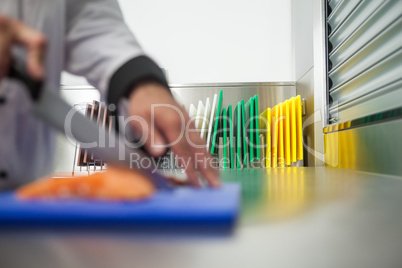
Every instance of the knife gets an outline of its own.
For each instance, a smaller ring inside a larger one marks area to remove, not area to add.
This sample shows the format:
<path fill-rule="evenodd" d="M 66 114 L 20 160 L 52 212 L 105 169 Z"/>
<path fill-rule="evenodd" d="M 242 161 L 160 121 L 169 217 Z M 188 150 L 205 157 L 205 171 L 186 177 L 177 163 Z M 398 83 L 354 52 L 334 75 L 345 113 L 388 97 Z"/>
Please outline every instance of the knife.
<path fill-rule="evenodd" d="M 49 90 L 41 80 L 35 80 L 28 75 L 23 65 L 13 61 L 9 70 L 8 77 L 19 81 L 24 84 L 30 95 L 33 101 L 33 113 L 39 118 L 57 130 L 63 133 L 70 138 L 77 141 L 81 144 L 86 144 L 98 141 L 97 146 L 87 148 L 88 152 L 92 154 L 97 158 L 109 164 L 123 166 L 143 172 L 156 188 L 166 190 L 170 190 L 173 188 L 166 178 L 157 171 L 151 157 L 138 148 L 134 148 L 128 147 L 118 133 L 111 131 L 110 133 L 84 115 L 75 110 L 56 93 L 59 90 Z M 147 159 L 145 167 L 133 166 L 130 159 L 134 156 L 142 162 Z M 65 128 L 69 125 L 72 131 L 65 131 Z M 99 146 L 101 140 L 105 141 L 105 145 Z M 71 123 L 66 125 L 67 118 Z"/>

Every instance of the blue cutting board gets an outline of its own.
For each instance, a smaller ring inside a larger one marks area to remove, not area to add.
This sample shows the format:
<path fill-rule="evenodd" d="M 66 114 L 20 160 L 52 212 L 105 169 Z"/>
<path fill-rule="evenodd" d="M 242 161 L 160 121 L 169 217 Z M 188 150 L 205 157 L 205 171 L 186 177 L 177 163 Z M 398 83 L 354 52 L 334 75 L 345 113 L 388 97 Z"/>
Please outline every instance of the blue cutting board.
<path fill-rule="evenodd" d="M 12 192 L 0 193 L 0 231 L 21 230 L 25 231 L 38 230 L 67 230 L 102 231 L 109 230 L 114 232 L 124 231 L 145 233 L 149 232 L 154 233 L 166 232 L 171 233 L 221 233 L 228 234 L 232 231 L 239 213 L 240 203 L 240 185 L 233 183 L 223 185 L 220 189 L 212 189 L 176 188 L 171 192 L 159 191 L 151 199 L 134 202 L 117 202 L 73 200 L 33 201 L 23 201 L 16 199 Z"/>

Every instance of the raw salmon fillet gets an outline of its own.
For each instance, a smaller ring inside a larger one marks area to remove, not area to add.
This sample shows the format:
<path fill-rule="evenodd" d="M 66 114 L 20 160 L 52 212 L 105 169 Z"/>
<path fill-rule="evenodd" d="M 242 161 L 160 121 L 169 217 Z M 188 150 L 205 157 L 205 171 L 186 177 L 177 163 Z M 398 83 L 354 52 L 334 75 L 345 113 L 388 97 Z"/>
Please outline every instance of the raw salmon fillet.
<path fill-rule="evenodd" d="M 23 199 L 68 199 L 72 198 L 89 199 L 114 200 L 138 200 L 148 198 L 154 193 L 155 189 L 149 180 L 140 172 L 122 168 L 109 167 L 107 171 L 93 174 L 94 175 L 87 176 L 60 178 L 46 177 L 22 187 L 16 192 L 18 198 Z"/>

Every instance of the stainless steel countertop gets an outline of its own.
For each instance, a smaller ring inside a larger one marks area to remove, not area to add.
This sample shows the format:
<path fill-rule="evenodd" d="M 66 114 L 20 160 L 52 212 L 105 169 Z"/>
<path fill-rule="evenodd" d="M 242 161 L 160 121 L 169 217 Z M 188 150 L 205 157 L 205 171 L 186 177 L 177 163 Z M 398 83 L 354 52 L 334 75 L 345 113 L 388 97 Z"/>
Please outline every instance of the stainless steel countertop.
<path fill-rule="evenodd" d="M 243 199 L 242 215 L 236 233 L 231 237 L 140 237 L 127 234 L 58 234 L 52 233 L 4 234 L 0 235 L 0 267 L 98 267 L 227 267 L 365 267 L 402 267 L 402 178 L 382 175 L 330 168 L 288 168 L 286 169 L 227 171 L 222 172 L 222 179 L 227 182 L 234 181 L 241 182 L 243 187 L 242 193 Z"/>

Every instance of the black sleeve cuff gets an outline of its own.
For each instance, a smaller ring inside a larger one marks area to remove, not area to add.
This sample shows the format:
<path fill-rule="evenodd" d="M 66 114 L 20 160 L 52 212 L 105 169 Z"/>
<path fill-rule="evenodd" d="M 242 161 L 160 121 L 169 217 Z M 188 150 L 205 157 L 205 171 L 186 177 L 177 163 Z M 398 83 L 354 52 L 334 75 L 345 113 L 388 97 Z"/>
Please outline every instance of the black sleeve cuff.
<path fill-rule="evenodd" d="M 132 59 L 127 62 L 116 71 L 113 75 L 110 81 L 109 86 L 107 98 L 108 103 L 117 105 L 119 100 L 123 97 L 128 97 L 137 84 L 147 80 L 158 82 L 168 90 L 169 90 L 169 87 L 165 77 L 162 71 L 156 63 L 149 58 L 145 56 L 139 56 Z"/>

